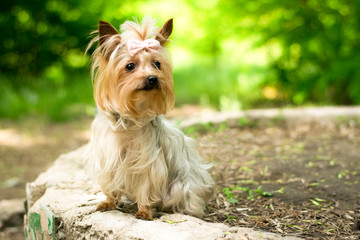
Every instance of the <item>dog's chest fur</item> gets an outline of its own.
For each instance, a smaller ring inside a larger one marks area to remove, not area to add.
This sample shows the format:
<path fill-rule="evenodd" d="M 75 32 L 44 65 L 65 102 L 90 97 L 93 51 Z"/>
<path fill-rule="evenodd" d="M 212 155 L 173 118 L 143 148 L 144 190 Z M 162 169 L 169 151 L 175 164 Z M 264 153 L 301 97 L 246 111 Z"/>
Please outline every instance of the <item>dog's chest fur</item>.
<path fill-rule="evenodd" d="M 91 146 L 99 148 L 92 152 L 101 155 L 91 159 L 97 159 L 97 163 L 89 163 L 93 166 L 97 166 L 93 170 L 99 184 L 105 187 L 104 191 L 121 195 L 125 193 L 130 199 L 144 195 L 150 195 L 151 201 L 158 202 L 165 197 L 168 188 L 177 177 L 174 173 L 180 168 L 179 164 L 176 160 L 177 153 L 174 151 L 181 151 L 181 144 L 183 145 L 184 139 L 183 135 L 176 129 L 169 128 L 162 118 L 158 117 L 141 127 L 125 120 L 119 119 L 116 123 L 109 121 L 104 115 L 99 114 L 92 125 L 92 132 L 91 141 L 97 142 Z"/>

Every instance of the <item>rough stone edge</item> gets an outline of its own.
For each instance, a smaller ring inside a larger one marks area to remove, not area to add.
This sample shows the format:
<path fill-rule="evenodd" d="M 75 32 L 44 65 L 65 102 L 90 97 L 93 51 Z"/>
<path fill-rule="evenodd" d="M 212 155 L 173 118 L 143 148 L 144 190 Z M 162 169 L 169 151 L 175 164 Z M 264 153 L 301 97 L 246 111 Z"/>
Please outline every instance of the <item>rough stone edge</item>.
<path fill-rule="evenodd" d="M 95 195 L 86 194 L 87 189 L 78 189 L 59 185 L 61 182 L 57 185 L 53 185 L 47 188 L 45 192 L 30 208 L 29 213 L 34 213 L 39 215 L 39 217 L 46 216 L 46 218 L 39 221 L 42 229 L 42 233 L 49 234 L 43 239 L 67 239 L 71 236 L 75 236 L 79 239 L 167 239 L 257 239 L 299 239 L 290 236 L 286 237 L 282 237 L 274 233 L 265 232 L 248 228 L 240 228 L 230 227 L 221 223 L 210 223 L 194 217 L 180 214 L 166 214 L 154 221 L 144 221 L 135 219 L 133 215 L 117 211 L 111 211 L 103 213 L 95 211 L 96 205 L 106 197 L 101 194 Z M 62 222 L 56 228 L 45 225 L 50 222 L 57 223 Z M 65 160 L 60 158 L 56 161 L 55 165 L 63 164 Z M 63 202 L 59 203 L 59 196 L 68 196 Z M 42 178 L 47 174 L 52 174 L 53 167 L 49 171 L 45 172 Z M 57 235 L 49 233 L 57 231 Z M 157 232 L 152 232 L 157 226 Z M 168 234 L 177 234 L 176 237 Z M 97 224 L 99 222 L 103 223 L 101 225 Z M 115 224 L 118 228 L 113 228 Z M 190 227 L 191 231 L 187 231 Z"/>
<path fill-rule="evenodd" d="M 96 205 L 106 197 L 101 194 L 89 194 L 92 183 L 86 176 L 84 171 L 81 167 L 81 158 L 84 146 L 74 151 L 59 157 L 55 162 L 53 166 L 43 173 L 32 183 L 28 183 L 28 191 L 38 190 L 37 186 L 45 187 L 45 191 L 43 190 L 32 195 L 34 202 L 28 205 L 29 210 L 25 219 L 25 227 L 38 225 L 44 235 L 44 239 L 66 239 L 74 233 L 81 239 L 168 239 L 261 239 L 300 239 L 291 236 L 283 237 L 274 233 L 264 232 L 247 228 L 240 228 L 230 227 L 221 223 L 211 223 L 189 216 L 179 214 L 165 215 L 154 221 L 144 221 L 135 219 L 132 214 L 128 214 L 117 211 L 113 211 L 102 213 L 95 211 Z M 27 239 L 31 239 L 31 235 L 37 235 L 39 239 L 41 235 L 36 229 L 31 233 L 28 232 Z M 161 226 L 156 234 L 164 234 L 164 236 L 154 235 L 153 230 L 157 226 Z M 170 234 L 177 229 L 178 238 L 174 238 Z M 205 229 L 205 234 L 198 231 L 196 227 Z M 29 223 L 30 215 L 35 219 L 33 223 Z M 115 222 L 120 229 L 113 228 Z M 60 204 L 61 196 L 66 196 Z M 187 232 L 190 226 L 192 232 Z M 99 222 L 103 225 L 95 224 Z"/>
<path fill-rule="evenodd" d="M 185 128 L 200 124 L 212 123 L 217 124 L 233 120 L 237 120 L 242 118 L 254 120 L 255 119 L 263 120 L 276 119 L 276 118 L 281 119 L 288 121 L 296 121 L 297 123 L 301 122 L 318 121 L 330 120 L 331 121 L 339 117 L 350 118 L 356 117 L 360 117 L 360 106 L 328 106 L 326 107 L 310 107 L 288 108 L 256 109 L 251 110 L 227 112 L 217 112 L 207 111 L 196 116 L 185 119 L 178 119 L 180 122 L 179 126 L 182 128 Z"/>

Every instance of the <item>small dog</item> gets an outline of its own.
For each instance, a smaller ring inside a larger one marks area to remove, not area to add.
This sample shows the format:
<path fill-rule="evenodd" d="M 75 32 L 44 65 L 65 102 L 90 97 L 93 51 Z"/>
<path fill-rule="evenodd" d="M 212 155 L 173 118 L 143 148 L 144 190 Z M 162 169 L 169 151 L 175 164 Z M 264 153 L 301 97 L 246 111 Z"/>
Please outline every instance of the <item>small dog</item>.
<path fill-rule="evenodd" d="M 92 70 L 94 93 L 94 98 L 97 105 L 98 113 L 91 127 L 91 137 L 84 156 L 89 173 L 100 186 L 107 199 L 96 207 L 98 211 L 114 210 L 118 201 L 124 196 L 137 203 L 138 209 L 134 217 L 146 220 L 152 219 L 152 207 L 157 207 L 165 211 L 178 212 L 198 216 L 204 215 L 204 207 L 213 194 L 213 180 L 208 171 L 211 166 L 203 163 L 196 149 L 196 145 L 194 140 L 186 136 L 175 126 L 164 119 L 163 115 L 173 108 L 175 96 L 173 86 L 172 68 L 168 53 L 165 47 L 172 32 L 173 26 L 173 19 L 168 20 L 159 31 L 155 26 L 155 21 L 146 16 L 141 23 L 127 21 L 121 25 L 121 34 L 107 22 L 99 21 L 98 35 L 90 43 L 87 50 L 97 41 L 98 45 L 92 56 Z"/>

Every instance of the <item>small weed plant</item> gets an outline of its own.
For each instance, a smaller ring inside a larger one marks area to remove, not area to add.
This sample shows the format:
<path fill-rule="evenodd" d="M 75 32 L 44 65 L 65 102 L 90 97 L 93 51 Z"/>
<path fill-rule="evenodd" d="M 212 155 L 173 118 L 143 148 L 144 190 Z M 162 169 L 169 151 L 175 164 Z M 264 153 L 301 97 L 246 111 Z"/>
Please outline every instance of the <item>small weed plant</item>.
<path fill-rule="evenodd" d="M 262 190 L 262 186 L 258 186 L 257 189 L 251 189 L 248 187 L 237 186 L 233 187 L 229 187 L 231 188 L 226 187 L 222 190 L 225 195 L 226 200 L 230 203 L 237 203 L 240 201 L 238 200 L 241 196 L 241 193 L 245 193 L 246 197 L 246 198 L 251 200 L 257 197 L 271 197 L 274 195 L 270 192 L 264 191 Z"/>

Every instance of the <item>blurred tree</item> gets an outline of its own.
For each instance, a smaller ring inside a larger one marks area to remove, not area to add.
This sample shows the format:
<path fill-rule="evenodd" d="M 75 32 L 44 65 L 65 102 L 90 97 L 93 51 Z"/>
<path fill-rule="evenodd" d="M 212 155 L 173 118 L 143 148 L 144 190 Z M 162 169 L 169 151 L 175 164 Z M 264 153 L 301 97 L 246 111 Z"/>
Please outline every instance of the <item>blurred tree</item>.
<path fill-rule="evenodd" d="M 242 16 L 236 20 L 238 28 L 250 34 L 261 35 L 259 45 L 280 45 L 280 54 L 271 60 L 270 69 L 275 74 L 269 74 L 265 83 L 278 89 L 282 94 L 282 98 L 288 100 L 293 104 L 302 104 L 308 102 L 339 104 L 360 104 L 360 1 L 354 0 L 299 0 L 295 1 L 281 0 L 269 0 L 251 1 L 240 0 L 236 1 L 223 1 L 225 11 L 235 17 Z M 255 18 L 257 21 L 248 21 Z"/>
<path fill-rule="evenodd" d="M 0 7 L 0 71 L 3 73 L 19 75 L 39 75 L 47 68 L 58 62 L 64 63 L 67 58 L 75 55 L 74 49 L 84 49 L 88 41 L 88 34 L 93 30 L 100 12 L 101 6 L 87 8 L 88 1 L 82 0 L 69 0 L 65 1 L 57 0 L 35 0 L 31 1 L 23 0 L 5 1 Z"/>
<path fill-rule="evenodd" d="M 176 0 L 172 1 L 160 0 L 107 0 L 14 0 L 2 3 L 0 7 L 0 88 L 7 94 L 0 94 L 0 114 L 6 115 L 10 109 L 14 117 L 18 111 L 26 112 L 24 101 L 36 110 L 43 101 L 45 112 L 49 105 L 42 97 L 50 90 L 49 100 L 57 99 L 52 105 L 68 106 L 73 102 L 88 102 L 91 94 L 91 85 L 84 97 L 72 100 L 69 92 L 80 92 L 77 89 L 89 82 L 89 74 L 75 77 L 73 70 L 84 70 L 88 59 L 83 57 L 83 52 L 89 41 L 89 33 L 95 29 L 99 18 L 109 21 L 116 27 L 125 20 L 135 16 L 139 19 L 148 14 L 160 19 L 159 23 L 170 17 L 175 17 L 175 28 L 172 36 L 176 43 L 171 50 L 175 53 L 174 75 L 178 103 L 205 103 L 224 109 L 236 109 L 243 107 L 263 106 L 268 103 L 278 106 L 285 103 L 299 105 L 308 103 L 323 104 L 360 104 L 360 0 L 258 0 L 254 1 L 242 0 Z M 58 112 L 56 106 L 53 112 Z"/>

